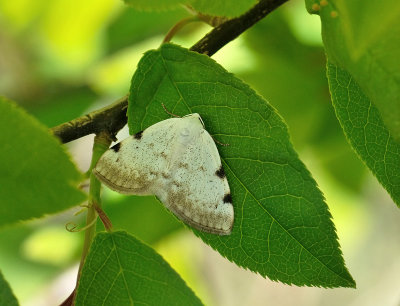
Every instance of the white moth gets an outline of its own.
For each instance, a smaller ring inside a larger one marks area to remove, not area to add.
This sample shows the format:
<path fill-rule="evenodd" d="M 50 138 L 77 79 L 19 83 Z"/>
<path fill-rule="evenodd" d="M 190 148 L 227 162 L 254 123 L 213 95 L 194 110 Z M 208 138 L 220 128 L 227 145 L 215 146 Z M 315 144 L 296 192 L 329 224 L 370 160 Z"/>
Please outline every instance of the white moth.
<path fill-rule="evenodd" d="M 229 185 L 225 175 L 217 148 L 213 139 L 205 129 L 203 121 L 198 114 L 194 113 L 181 118 L 173 118 L 162 121 L 151 126 L 145 130 L 127 138 L 112 147 L 104 153 L 93 170 L 98 179 L 112 189 L 121 193 L 140 195 L 156 195 L 162 203 L 179 218 L 196 229 L 206 232 L 222 235 L 230 235 L 234 219 L 234 213 Z"/>

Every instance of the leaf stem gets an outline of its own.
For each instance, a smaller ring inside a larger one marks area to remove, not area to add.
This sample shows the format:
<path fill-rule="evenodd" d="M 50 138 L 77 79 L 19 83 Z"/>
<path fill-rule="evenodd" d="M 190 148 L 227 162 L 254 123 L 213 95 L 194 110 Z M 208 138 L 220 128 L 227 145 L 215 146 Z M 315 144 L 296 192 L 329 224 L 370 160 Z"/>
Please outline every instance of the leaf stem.
<path fill-rule="evenodd" d="M 186 25 L 192 22 L 199 21 L 200 19 L 196 16 L 190 16 L 192 17 L 188 17 L 181 20 L 177 23 L 169 30 L 164 39 L 162 43 L 167 43 L 171 41 L 171 40 L 175 35 L 180 30 Z"/>
<path fill-rule="evenodd" d="M 289 0 L 260 0 L 256 5 L 242 15 L 236 18 L 230 19 L 216 27 L 203 37 L 203 38 L 189 49 L 193 51 L 211 56 L 228 43 L 233 40 L 277 8 Z"/>
<path fill-rule="evenodd" d="M 101 209 L 101 200 L 100 196 L 101 184 L 91 171 L 94 167 L 99 159 L 102 155 L 109 147 L 112 141 L 111 137 L 109 133 L 104 131 L 96 135 L 94 140 L 92 157 L 91 164 L 89 169 L 90 175 L 90 184 L 88 206 L 86 221 L 86 225 L 89 226 L 85 232 L 85 236 L 83 249 L 81 257 L 78 275 L 77 279 L 77 283 L 78 283 L 83 265 L 91 245 L 94 236 L 96 231 L 96 221 L 98 214 L 95 208 Z"/>

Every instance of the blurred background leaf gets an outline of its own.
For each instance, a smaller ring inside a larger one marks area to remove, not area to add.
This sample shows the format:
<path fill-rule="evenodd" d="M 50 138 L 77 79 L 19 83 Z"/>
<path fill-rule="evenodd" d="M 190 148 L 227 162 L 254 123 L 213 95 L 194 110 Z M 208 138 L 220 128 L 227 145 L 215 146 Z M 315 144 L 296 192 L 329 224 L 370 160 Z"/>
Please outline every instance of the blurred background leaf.
<path fill-rule="evenodd" d="M 157 202 L 149 198 L 138 204 L 139 198 L 125 201 L 124 196 L 104 194 L 106 212 L 125 219 L 112 219 L 116 226 L 124 220 L 122 227 L 131 225 L 130 233 L 140 237 L 153 245 L 207 305 L 260 305 L 264 300 L 278 299 L 281 305 L 397 305 L 399 300 L 398 293 L 400 275 L 398 234 L 400 230 L 400 212 L 349 146 L 335 116 L 330 100 L 326 76 L 319 17 L 306 13 L 303 0 L 293 0 L 284 5 L 235 41 L 227 45 L 213 57 L 226 68 L 250 84 L 276 108 L 288 124 L 292 142 L 323 191 L 334 220 L 346 262 L 357 282 L 358 290 L 340 289 L 329 290 L 289 287 L 263 279 L 228 262 L 185 229 Z M 69 5 L 76 9 L 87 4 L 82 2 L 54 0 L 60 4 L 50 4 L 46 1 L 0 0 L 0 94 L 15 100 L 49 126 L 85 114 L 127 94 L 131 77 L 144 51 L 158 47 L 167 31 L 182 18 L 189 16 L 183 8 L 159 12 L 138 12 L 117 0 L 89 1 L 90 11 L 71 28 L 76 32 L 85 27 L 85 37 L 76 40 L 66 49 L 49 47 L 59 42 L 43 32 L 44 18 L 53 6 Z M 64 214 L 25 224 L 17 225 L 0 231 L 0 268 L 22 305 L 52 305 L 62 302 L 71 292 L 75 281 L 78 257 L 81 249 L 82 233 L 70 234 L 79 245 L 66 239 L 63 248 L 76 250 L 68 253 L 68 259 L 44 261 L 43 255 L 40 262 L 28 255 L 31 239 L 39 232 L 60 237 L 54 227 L 63 229 L 66 222 L 73 221 L 83 225 L 83 215 L 73 218 L 73 210 Z M 93 138 L 89 136 L 67 145 L 82 172 L 88 169 Z M 189 47 L 211 28 L 194 22 L 178 33 L 173 42 Z M 164 213 L 165 220 L 154 217 L 152 223 L 140 223 L 147 205 Z M 55 16 L 45 26 L 63 29 L 65 20 L 62 9 L 52 11 Z M 66 59 L 74 58 L 74 53 L 88 54 L 84 60 L 73 63 Z M 168 230 L 167 219 L 175 221 L 179 230 Z M 147 226 L 154 230 L 157 238 L 147 237 Z M 118 135 L 120 140 L 128 135 L 126 129 Z M 130 219 L 130 208 L 135 215 Z"/>
<path fill-rule="evenodd" d="M 256 0 L 246 0 L 236 1 L 232 4 L 231 0 L 222 0 L 218 1 L 210 0 L 124 0 L 124 2 L 134 8 L 139 10 L 152 11 L 163 11 L 176 9 L 185 5 L 190 7 L 201 13 L 214 16 L 222 16 L 233 17 L 238 16 L 249 10 L 252 6 L 256 4 Z"/>
<path fill-rule="evenodd" d="M 116 230 L 125 230 L 134 235 L 141 240 L 149 244 L 154 244 L 164 237 L 178 230 L 183 229 L 183 225 L 158 201 L 152 196 L 141 197 L 137 196 L 127 196 L 119 194 L 108 189 L 105 189 L 103 198 L 104 202 L 103 204 L 105 212 L 113 222 L 113 228 Z M 102 223 L 98 220 L 98 230 L 104 230 Z"/>
<path fill-rule="evenodd" d="M 83 180 L 83 175 L 78 171 L 68 155 L 60 144 L 43 125 L 10 100 L 0 97 L 0 113 L 4 116 L 0 122 L 0 130 L 4 131 L 0 136 L 0 141 L 3 147 L 0 153 L 0 174 L 0 196 L 1 200 L 0 207 L 0 226 L 42 217 L 46 214 L 50 214 L 62 211 L 73 206 L 81 204 L 86 199 L 86 195 L 78 188 L 78 184 Z"/>
<path fill-rule="evenodd" d="M 5 280 L 0 271 L 0 305 L 18 306 L 18 303 L 13 293 L 6 280 Z"/>
<path fill-rule="evenodd" d="M 222 0 L 218 1 L 210 0 L 191 0 L 188 4 L 195 9 L 195 10 L 204 14 L 215 16 L 222 16 L 233 17 L 238 16 L 242 14 L 248 10 L 258 2 L 255 0 L 246 0 L 236 1 L 233 3 L 229 0 Z"/>

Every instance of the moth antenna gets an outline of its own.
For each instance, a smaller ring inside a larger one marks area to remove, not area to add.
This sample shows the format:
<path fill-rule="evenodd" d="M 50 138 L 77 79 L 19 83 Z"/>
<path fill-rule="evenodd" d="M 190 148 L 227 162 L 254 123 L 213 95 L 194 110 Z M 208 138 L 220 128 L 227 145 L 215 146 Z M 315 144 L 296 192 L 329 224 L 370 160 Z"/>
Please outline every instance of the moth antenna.
<path fill-rule="evenodd" d="M 213 138 L 214 142 L 222 146 L 229 146 L 230 144 L 229 143 L 227 144 L 221 142 L 216 139 L 212 136 L 211 137 Z"/>
<path fill-rule="evenodd" d="M 162 102 L 161 104 L 164 109 L 166 113 L 174 117 L 181 118 L 181 116 L 174 114 L 168 111 L 164 104 Z"/>

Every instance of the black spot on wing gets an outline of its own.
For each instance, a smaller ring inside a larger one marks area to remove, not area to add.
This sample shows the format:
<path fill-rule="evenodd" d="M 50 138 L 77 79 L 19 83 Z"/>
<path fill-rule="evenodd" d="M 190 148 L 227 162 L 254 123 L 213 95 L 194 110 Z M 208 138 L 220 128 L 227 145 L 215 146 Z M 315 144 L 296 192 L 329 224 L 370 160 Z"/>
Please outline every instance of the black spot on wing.
<path fill-rule="evenodd" d="M 215 173 L 218 177 L 222 179 L 226 177 L 224 176 L 226 176 L 223 168 L 222 165 L 220 167 Z"/>
<path fill-rule="evenodd" d="M 232 197 L 230 193 L 229 193 L 225 194 L 225 195 L 223 199 L 223 202 L 226 203 L 232 203 Z"/>
<path fill-rule="evenodd" d="M 138 140 L 140 140 L 142 137 L 143 131 L 141 131 L 133 135 L 134 138 Z"/>
<path fill-rule="evenodd" d="M 111 148 L 114 152 L 118 152 L 120 150 L 121 144 L 122 143 L 118 143 L 111 147 Z"/>

